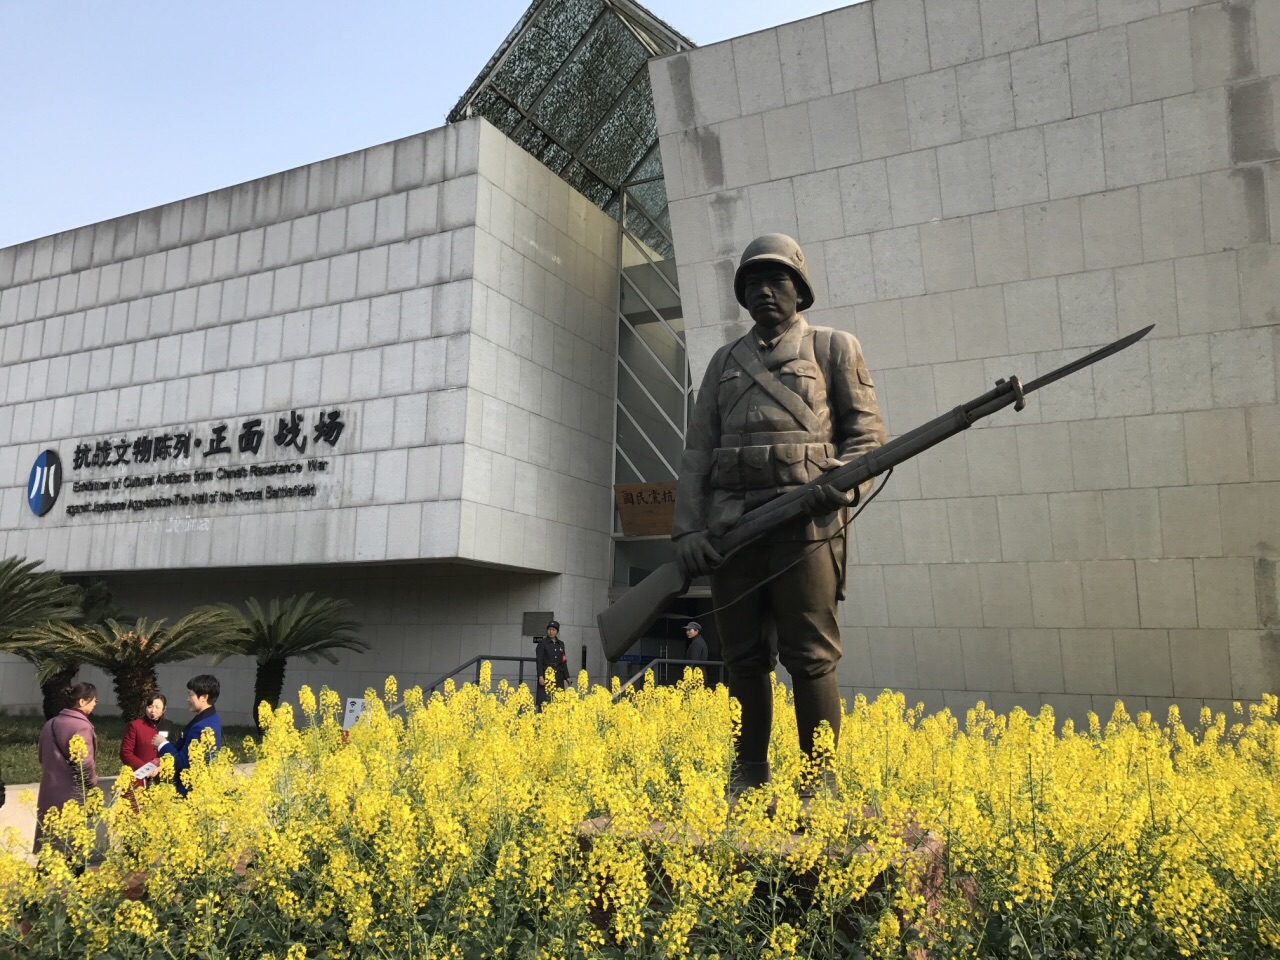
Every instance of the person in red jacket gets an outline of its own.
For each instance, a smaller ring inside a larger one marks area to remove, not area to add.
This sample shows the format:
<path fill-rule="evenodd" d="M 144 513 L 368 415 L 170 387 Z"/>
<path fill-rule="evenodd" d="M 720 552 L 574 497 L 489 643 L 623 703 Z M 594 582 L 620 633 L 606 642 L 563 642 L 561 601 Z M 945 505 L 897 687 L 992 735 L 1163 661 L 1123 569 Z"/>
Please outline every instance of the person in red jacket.
<path fill-rule="evenodd" d="M 153 739 L 161 732 L 167 734 L 170 725 L 162 720 L 168 702 L 163 694 L 155 694 L 144 707 L 144 716 L 129 723 L 123 736 L 120 752 L 121 763 L 135 771 L 147 763 L 157 759 L 157 750 L 152 744 Z"/>

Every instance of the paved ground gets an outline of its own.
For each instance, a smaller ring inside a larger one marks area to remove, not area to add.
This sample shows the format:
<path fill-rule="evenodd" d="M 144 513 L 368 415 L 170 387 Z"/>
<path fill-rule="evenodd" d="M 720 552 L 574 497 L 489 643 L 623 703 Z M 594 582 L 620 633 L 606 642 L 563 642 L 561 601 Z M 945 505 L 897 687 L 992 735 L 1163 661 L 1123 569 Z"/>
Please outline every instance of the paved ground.
<path fill-rule="evenodd" d="M 20 839 L 17 845 L 17 850 L 27 854 L 30 861 L 34 862 L 34 857 L 29 857 L 34 837 L 36 820 L 35 811 L 35 797 L 39 784 L 27 784 L 23 785 L 9 784 L 7 788 L 6 802 L 0 809 L 0 843 L 4 840 L 9 828 L 17 828 Z M 21 803 L 20 795 L 25 791 L 29 791 L 31 795 L 29 804 Z"/>
<path fill-rule="evenodd" d="M 0 808 L 0 844 L 4 841 L 8 828 L 16 828 L 20 837 L 16 845 L 17 850 L 27 855 L 29 862 L 34 863 L 34 858 L 30 853 L 34 839 L 36 821 L 35 808 L 35 797 L 38 790 L 38 784 L 8 784 L 7 789 L 7 797 L 4 806 Z M 99 779 L 99 785 L 104 791 L 106 797 L 110 802 L 114 777 Z M 237 764 L 235 768 L 244 774 L 253 769 L 253 764 Z M 21 799 L 23 791 L 29 791 L 31 795 L 30 804 L 24 804 Z"/>

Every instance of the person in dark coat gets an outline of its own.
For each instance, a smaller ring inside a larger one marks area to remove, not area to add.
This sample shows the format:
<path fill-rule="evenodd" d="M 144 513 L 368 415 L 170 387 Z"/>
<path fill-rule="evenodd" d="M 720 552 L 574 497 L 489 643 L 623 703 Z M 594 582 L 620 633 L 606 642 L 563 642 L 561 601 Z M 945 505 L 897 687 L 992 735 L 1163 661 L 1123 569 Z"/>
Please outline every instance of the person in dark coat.
<path fill-rule="evenodd" d="M 546 683 L 546 672 L 549 667 L 553 670 L 555 686 L 564 690 L 569 684 L 569 670 L 567 664 L 567 656 L 563 642 L 559 639 L 559 623 L 553 620 L 549 622 L 546 628 L 546 636 L 537 638 L 536 660 L 537 674 L 537 685 L 535 691 L 535 704 L 538 711 L 550 698 Z"/>
<path fill-rule="evenodd" d="M 144 716 L 131 721 L 126 728 L 122 740 L 120 751 L 121 763 L 135 772 L 146 764 L 158 759 L 158 753 L 151 743 L 157 735 L 168 736 L 170 726 L 163 718 L 167 703 L 165 695 L 156 693 L 144 707 Z"/>
<path fill-rule="evenodd" d="M 190 768 L 189 747 L 200 740 L 203 732 L 208 729 L 213 731 L 214 747 L 206 756 L 206 761 L 210 760 L 222 746 L 222 727 L 220 718 L 214 706 L 220 694 L 220 684 L 216 677 L 209 675 L 198 675 L 187 682 L 187 705 L 194 715 L 175 742 L 168 742 L 163 734 L 158 732 L 150 742 L 160 756 L 172 755 L 174 759 L 174 782 L 180 795 L 184 797 L 189 793 L 190 785 L 184 782 L 182 774 Z"/>
<path fill-rule="evenodd" d="M 88 682 L 78 682 L 65 690 L 65 702 L 70 704 L 45 723 L 39 736 L 38 753 L 41 771 L 37 803 L 37 821 L 33 852 L 39 852 L 43 843 L 43 823 L 47 812 L 54 808 L 62 808 L 69 800 L 83 804 L 88 791 L 97 786 L 96 765 L 96 732 L 89 718 L 98 701 L 96 686 Z M 78 734 L 87 746 L 87 756 L 75 761 L 70 741 Z"/>
<path fill-rule="evenodd" d="M 686 658 L 690 660 L 701 661 L 709 660 L 709 648 L 706 640 L 703 636 L 701 624 L 696 621 L 689 621 L 684 629 L 688 645 Z"/>

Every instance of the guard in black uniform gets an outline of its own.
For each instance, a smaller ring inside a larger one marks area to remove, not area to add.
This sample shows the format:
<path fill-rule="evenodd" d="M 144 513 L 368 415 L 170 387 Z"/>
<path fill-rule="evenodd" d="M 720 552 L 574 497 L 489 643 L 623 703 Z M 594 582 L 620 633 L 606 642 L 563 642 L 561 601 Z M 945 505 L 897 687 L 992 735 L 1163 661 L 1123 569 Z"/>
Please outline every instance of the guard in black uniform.
<path fill-rule="evenodd" d="M 537 638 L 536 658 L 537 676 L 537 685 L 535 689 L 535 703 L 538 711 L 550 698 L 546 684 L 546 672 L 549 667 L 553 670 L 555 686 L 563 690 L 569 685 L 569 672 L 565 647 L 559 636 L 559 622 L 553 620 L 546 625 L 546 636 Z"/>

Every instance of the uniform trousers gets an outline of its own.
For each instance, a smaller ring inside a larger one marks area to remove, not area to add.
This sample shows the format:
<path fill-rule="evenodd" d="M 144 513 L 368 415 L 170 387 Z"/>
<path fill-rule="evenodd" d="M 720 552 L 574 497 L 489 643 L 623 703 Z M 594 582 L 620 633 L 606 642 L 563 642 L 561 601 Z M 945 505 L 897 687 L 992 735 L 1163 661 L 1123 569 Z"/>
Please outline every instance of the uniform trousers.
<path fill-rule="evenodd" d="M 835 551 L 843 546 L 839 539 L 826 543 L 792 540 L 767 542 L 746 547 L 727 558 L 711 575 L 712 594 L 716 605 L 730 604 L 716 613 L 724 664 L 730 676 L 769 674 L 779 659 L 793 677 L 816 679 L 834 672 L 842 653 L 836 614 L 841 565 Z M 756 586 L 782 570 L 786 570 L 762 586 Z"/>
<path fill-rule="evenodd" d="M 835 671 L 842 654 L 836 614 L 838 593 L 843 573 L 843 543 L 839 536 L 828 542 L 782 539 L 749 546 L 728 557 L 710 576 L 714 603 L 727 606 L 715 613 L 731 694 L 742 705 L 742 725 L 735 751 L 740 762 L 759 763 L 766 761 L 772 720 L 772 696 L 768 675 L 780 659 L 793 680 L 800 747 L 812 755 L 814 730 L 824 719 L 838 738 L 841 710 Z"/>

